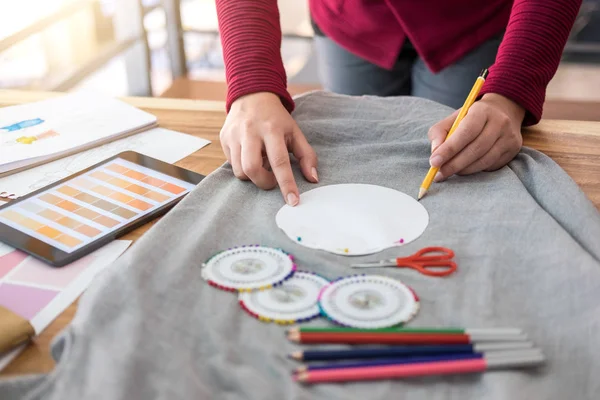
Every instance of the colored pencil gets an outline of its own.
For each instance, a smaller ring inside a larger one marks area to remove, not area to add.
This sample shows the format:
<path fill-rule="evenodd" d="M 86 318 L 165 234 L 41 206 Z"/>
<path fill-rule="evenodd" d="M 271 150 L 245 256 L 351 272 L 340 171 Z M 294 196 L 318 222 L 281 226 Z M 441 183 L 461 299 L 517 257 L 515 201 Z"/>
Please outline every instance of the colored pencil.
<path fill-rule="evenodd" d="M 516 335 L 512 334 L 476 334 L 420 333 L 398 332 L 382 331 L 384 332 L 298 332 L 290 330 L 287 336 L 290 341 L 298 343 L 311 344 L 423 344 L 466 344 L 482 342 L 511 341 L 523 341 L 527 340 L 527 336 L 523 334 Z"/>
<path fill-rule="evenodd" d="M 516 355 L 526 354 L 541 353 L 541 350 L 537 348 L 524 349 L 502 350 L 493 352 L 479 353 L 468 353 L 442 354 L 414 357 L 390 358 L 385 358 L 369 360 L 347 361 L 316 364 L 307 364 L 299 367 L 294 371 L 297 373 L 308 371 L 331 369 L 352 368 L 361 367 L 389 365 L 412 364 L 426 362 L 446 361 L 455 360 L 468 359 L 483 358 L 487 355 L 492 355 L 498 357 L 502 356 L 509 357 Z"/>
<path fill-rule="evenodd" d="M 455 120 L 444 140 L 450 138 L 466 115 L 469 109 L 473 104 L 477 98 L 488 74 L 488 70 L 484 69 L 476 80 L 469 94 Z M 418 196 L 418 200 L 425 196 L 431 185 L 435 176 L 439 170 L 439 167 L 430 167 L 428 172 L 421 185 Z"/>
<path fill-rule="evenodd" d="M 392 328 L 370 329 L 365 329 L 341 327 L 291 327 L 287 333 L 312 333 L 316 332 L 321 333 L 354 333 L 365 332 L 370 333 L 374 332 L 411 333 L 463 334 L 476 335 L 494 335 L 498 334 L 507 335 L 519 335 L 523 334 L 523 330 L 516 328 L 470 328 L 448 327 L 444 328 L 426 327 L 400 327 Z"/>
<path fill-rule="evenodd" d="M 491 369 L 518 368 L 537 366 L 546 361 L 544 356 L 539 350 L 510 355 L 498 355 L 490 354 L 482 358 L 476 358 L 461 360 L 454 360 L 395 365 L 349 368 L 308 371 L 298 373 L 294 375 L 294 380 L 304 383 L 337 382 L 352 381 L 362 381 L 437 375 L 462 374 L 481 372 Z"/>
<path fill-rule="evenodd" d="M 533 347 L 533 343 L 529 342 L 505 342 L 503 343 L 490 343 L 455 345 L 427 345 L 405 346 L 392 346 L 336 350 L 320 350 L 298 351 L 294 352 L 289 355 L 290 358 L 298 361 L 324 361 L 343 360 L 362 359 L 385 358 L 392 358 L 412 356 L 423 356 L 445 354 L 468 353 L 468 354 L 502 350 L 523 349 L 528 349 Z"/>
<path fill-rule="evenodd" d="M 331 369 L 351 368 L 372 366 L 410 364 L 426 362 L 457 360 L 464 359 L 483 358 L 485 353 L 456 353 L 454 354 L 443 354 L 426 356 L 394 358 L 385 358 L 361 361 L 349 361 L 318 364 L 309 364 L 298 367 L 295 371 L 297 373 L 308 371 Z"/>

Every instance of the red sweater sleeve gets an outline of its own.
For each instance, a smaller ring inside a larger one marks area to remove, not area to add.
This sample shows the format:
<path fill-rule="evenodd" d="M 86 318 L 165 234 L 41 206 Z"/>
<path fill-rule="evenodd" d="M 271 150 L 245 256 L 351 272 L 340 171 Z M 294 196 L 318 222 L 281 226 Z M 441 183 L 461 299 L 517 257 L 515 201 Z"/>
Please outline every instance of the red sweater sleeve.
<path fill-rule="evenodd" d="M 582 0 L 515 0 L 505 34 L 497 55 L 496 60 L 482 89 L 481 95 L 489 92 L 500 94 L 520 104 L 526 111 L 524 125 L 535 125 L 541 118 L 547 85 L 555 74 L 564 48 L 580 6 Z"/>
<path fill-rule="evenodd" d="M 226 109 L 228 113 L 232 103 L 238 98 L 244 95 L 264 91 L 277 94 L 288 111 L 293 111 L 294 103 L 287 89 L 287 79 L 281 55 L 281 42 L 282 38 L 277 0 L 216 0 L 216 5 L 223 50 L 228 89 L 226 103 Z"/>

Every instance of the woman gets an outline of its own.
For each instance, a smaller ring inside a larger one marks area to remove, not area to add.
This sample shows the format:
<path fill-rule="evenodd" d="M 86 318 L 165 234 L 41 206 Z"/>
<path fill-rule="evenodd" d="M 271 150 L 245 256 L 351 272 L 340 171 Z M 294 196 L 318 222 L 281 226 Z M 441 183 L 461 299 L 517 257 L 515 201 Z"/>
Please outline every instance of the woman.
<path fill-rule="evenodd" d="M 522 146 L 521 126 L 536 124 L 541 117 L 546 87 L 556 71 L 565 44 L 581 4 L 581 0 L 309 0 L 324 89 L 351 95 L 414 95 L 427 98 L 457 108 L 461 106 L 481 69 L 493 65 L 479 98 L 448 142 L 444 139 L 454 120 L 456 112 L 434 125 L 428 133 L 432 146 L 431 166 L 441 167 L 436 182 L 455 174 L 469 174 L 501 168 L 514 158 Z M 281 37 L 277 0 L 216 0 L 223 47 L 228 87 L 227 106 L 228 116 L 221 132 L 222 146 L 236 177 L 250 180 L 263 189 L 271 189 L 278 184 L 287 203 L 293 206 L 299 202 L 299 196 L 290 165 L 290 152 L 298 159 L 304 176 L 310 182 L 318 182 L 316 154 L 290 115 L 295 105 L 286 89 L 286 77 L 280 53 Z M 267 157 L 272 171 L 266 168 L 263 155 Z"/>

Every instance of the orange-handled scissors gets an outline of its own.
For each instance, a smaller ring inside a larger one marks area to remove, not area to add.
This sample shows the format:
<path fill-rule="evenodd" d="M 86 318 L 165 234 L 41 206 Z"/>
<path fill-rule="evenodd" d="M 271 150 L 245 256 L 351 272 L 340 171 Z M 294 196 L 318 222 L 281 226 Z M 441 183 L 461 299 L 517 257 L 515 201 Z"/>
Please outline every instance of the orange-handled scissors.
<path fill-rule="evenodd" d="M 414 254 L 408 257 L 383 260 L 367 263 L 357 264 L 353 264 L 351 268 L 372 268 L 393 266 L 402 268 L 403 267 L 415 269 L 422 274 L 430 276 L 446 276 L 454 272 L 457 268 L 457 264 L 452 259 L 455 254 L 451 249 L 440 247 L 427 247 L 420 250 Z"/>

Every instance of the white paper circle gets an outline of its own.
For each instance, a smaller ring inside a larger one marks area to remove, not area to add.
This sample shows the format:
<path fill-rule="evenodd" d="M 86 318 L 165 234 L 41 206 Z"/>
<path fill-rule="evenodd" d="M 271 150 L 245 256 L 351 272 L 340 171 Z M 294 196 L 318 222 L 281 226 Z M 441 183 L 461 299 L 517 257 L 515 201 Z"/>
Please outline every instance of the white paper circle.
<path fill-rule="evenodd" d="M 323 313 L 331 320 L 341 325 L 357 328 L 372 329 L 391 327 L 408 321 L 414 317 L 419 309 L 419 302 L 414 292 L 400 281 L 383 276 L 372 275 L 354 276 L 340 279 L 327 286 L 320 292 L 319 305 Z"/>
<path fill-rule="evenodd" d="M 318 316 L 320 313 L 317 303 L 318 296 L 322 288 L 330 282 L 319 276 L 312 273 L 297 271 L 292 277 L 281 284 L 274 287 L 268 290 L 240 293 L 239 298 L 241 306 L 252 315 L 264 321 L 268 322 L 273 321 L 279 323 L 292 323 L 303 322 Z"/>
<path fill-rule="evenodd" d="M 242 291 L 247 290 L 264 289 L 279 283 L 288 278 L 294 273 L 296 267 L 289 255 L 280 250 L 261 246 L 250 246 L 227 250 L 216 255 L 207 261 L 202 268 L 202 277 L 212 285 L 221 289 Z"/>
<path fill-rule="evenodd" d="M 367 184 L 341 184 L 320 187 L 304 193 L 300 197 L 300 204 L 294 207 L 284 205 L 276 215 L 276 223 L 290 239 L 304 246 L 343 255 L 363 255 L 375 253 L 391 247 L 406 244 L 418 238 L 425 230 L 429 221 L 427 210 L 411 196 L 389 188 Z"/>

